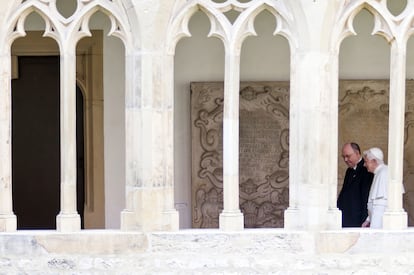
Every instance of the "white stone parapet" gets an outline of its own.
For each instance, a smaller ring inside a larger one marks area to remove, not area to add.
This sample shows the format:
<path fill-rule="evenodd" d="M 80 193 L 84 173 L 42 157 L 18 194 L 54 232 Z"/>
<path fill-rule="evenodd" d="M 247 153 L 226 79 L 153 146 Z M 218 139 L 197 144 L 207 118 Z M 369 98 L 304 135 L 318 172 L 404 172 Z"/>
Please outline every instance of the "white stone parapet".
<path fill-rule="evenodd" d="M 288 231 L 281 229 L 248 229 L 238 232 L 223 232 L 219 230 L 189 230 L 172 233 L 168 232 L 126 232 L 107 230 L 87 230 L 76 233 L 65 233 L 54 231 L 19 231 L 15 233 L 0 233 L 0 265 L 2 274 L 159 274 L 313 274 L 409 274 L 414 268 L 412 258 L 414 254 L 414 230 L 396 231 L 361 229 L 354 228 L 340 231 L 321 231 L 313 233 L 305 231 Z"/>

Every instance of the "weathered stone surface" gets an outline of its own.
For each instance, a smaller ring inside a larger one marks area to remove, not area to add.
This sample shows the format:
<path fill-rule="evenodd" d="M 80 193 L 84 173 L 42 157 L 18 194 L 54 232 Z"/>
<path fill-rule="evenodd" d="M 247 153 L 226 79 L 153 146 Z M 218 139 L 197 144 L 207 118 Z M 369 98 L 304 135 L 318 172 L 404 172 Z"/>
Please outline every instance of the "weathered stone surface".
<path fill-rule="evenodd" d="M 341 148 L 344 143 L 352 141 L 357 142 L 361 147 L 362 152 L 372 147 L 378 147 L 382 149 L 384 153 L 384 159 L 387 164 L 388 152 L 388 132 L 389 100 L 389 80 L 346 80 L 340 81 L 339 90 L 339 109 L 338 172 L 338 192 L 342 188 L 343 178 L 345 174 L 346 166 L 343 161 L 341 155 Z M 404 160 L 403 183 L 406 192 L 404 196 L 404 208 L 407 212 L 409 225 L 414 225 L 414 139 L 412 138 L 414 134 L 414 81 L 406 81 L 406 111 L 405 115 Z"/>
<path fill-rule="evenodd" d="M 260 227 L 283 227 L 283 211 L 288 207 L 288 179 L 289 95 L 288 82 L 261 82 L 257 83 L 241 83 L 240 95 L 239 150 L 240 192 L 240 208 L 244 214 L 244 224 L 245 228 Z M 218 228 L 218 218 L 222 208 L 222 194 L 223 188 L 222 173 L 223 138 L 222 134 L 223 124 L 223 83 L 192 83 L 191 87 L 192 95 L 192 150 L 193 158 L 192 175 L 193 227 L 210 228 Z"/>
<path fill-rule="evenodd" d="M 241 84 L 240 93 L 240 164 L 240 209 L 244 212 L 245 227 L 283 227 L 283 211 L 288 207 L 289 117 L 289 82 L 251 82 Z M 222 206 L 222 124 L 223 102 L 223 84 L 216 82 L 192 83 L 192 152 L 193 156 L 192 179 L 193 227 L 210 228 L 218 227 L 218 219 Z M 338 193 L 342 187 L 343 179 L 346 168 L 341 156 L 342 145 L 346 142 L 354 141 L 360 145 L 362 151 L 374 146 L 382 148 L 387 161 L 388 144 L 389 80 L 342 80 L 339 85 L 338 120 Z M 404 184 L 406 193 L 404 197 L 404 207 L 409 215 L 409 225 L 414 224 L 414 139 L 410 138 L 414 133 L 414 81 L 406 81 L 406 107 L 404 159 Z"/>
<path fill-rule="evenodd" d="M 289 231 L 281 229 L 249 229 L 239 232 L 225 232 L 214 229 L 205 230 L 186 230 L 174 233 L 170 232 L 154 232 L 145 234 L 138 232 L 106 231 L 94 230 L 90 232 L 59 234 L 62 238 L 55 239 L 56 232 L 46 231 L 20 232 L 16 234 L 0 234 L 0 274 L 355 274 L 411 274 L 414 267 L 413 258 L 414 230 L 410 229 L 399 231 L 356 229 L 314 232 L 306 231 Z M 35 254 L 32 249 L 23 250 L 18 254 L 8 250 L 13 247 L 27 247 L 21 240 L 35 240 L 43 238 L 42 246 L 54 248 Z M 131 253 L 131 244 L 125 243 L 125 239 L 130 239 L 132 244 L 144 248 L 135 250 Z M 73 246 L 67 246 L 69 239 Z M 88 248 L 91 253 L 83 253 Z M 10 238 L 18 234 L 18 238 Z"/>

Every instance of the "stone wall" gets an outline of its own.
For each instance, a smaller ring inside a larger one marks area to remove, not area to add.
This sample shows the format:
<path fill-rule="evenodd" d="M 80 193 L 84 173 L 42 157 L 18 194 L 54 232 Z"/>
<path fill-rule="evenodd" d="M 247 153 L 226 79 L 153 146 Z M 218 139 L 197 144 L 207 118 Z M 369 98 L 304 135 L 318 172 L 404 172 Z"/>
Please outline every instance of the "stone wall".
<path fill-rule="evenodd" d="M 59 233 L 54 231 L 20 231 L 16 233 L 0 233 L 0 274 L 118 274 L 347 274 L 411 274 L 414 269 L 414 230 L 392 231 L 361 229 L 319 232 L 287 231 L 280 229 L 248 229 L 238 232 L 227 233 L 214 229 L 188 230 L 173 233 L 151 233 L 89 230 L 70 234 Z"/>
<path fill-rule="evenodd" d="M 384 159 L 387 164 L 388 152 L 388 134 L 389 84 L 389 80 L 348 80 L 346 81 L 340 81 L 339 90 L 339 122 L 338 161 L 339 165 L 338 170 L 338 193 L 342 185 L 343 179 L 346 167 L 341 157 L 341 150 L 342 144 L 348 141 L 354 141 L 360 144 L 362 152 L 372 147 L 380 147 L 384 153 Z M 404 160 L 403 182 L 405 190 L 403 198 L 404 202 L 404 208 L 408 214 L 408 225 L 414 225 L 414 117 L 414 81 L 406 81 L 406 111 L 405 115 Z"/>
<path fill-rule="evenodd" d="M 283 227 L 283 214 L 288 205 L 288 200 L 289 114 L 289 82 L 253 82 L 241 84 L 240 95 L 239 153 L 240 181 L 240 207 L 244 215 L 244 228 L 273 227 Z M 193 227 L 202 228 L 217 228 L 219 215 L 222 209 L 222 153 L 223 149 L 222 145 L 223 83 L 192 83 L 191 87 L 192 127 L 192 191 Z"/>

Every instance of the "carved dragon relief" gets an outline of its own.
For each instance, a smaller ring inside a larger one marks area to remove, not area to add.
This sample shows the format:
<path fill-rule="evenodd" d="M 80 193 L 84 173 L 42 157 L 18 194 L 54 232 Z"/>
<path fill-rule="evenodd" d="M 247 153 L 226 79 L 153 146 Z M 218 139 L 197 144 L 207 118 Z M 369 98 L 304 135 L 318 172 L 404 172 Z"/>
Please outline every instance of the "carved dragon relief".
<path fill-rule="evenodd" d="M 288 83 L 276 86 L 272 83 L 242 83 L 240 93 L 240 208 L 245 218 L 245 227 L 283 227 L 283 214 L 288 205 L 288 185 L 289 113 L 289 98 Z M 218 227 L 219 216 L 223 207 L 222 129 L 223 99 L 223 83 L 194 83 L 191 85 L 192 93 L 193 150 L 193 181 L 192 185 L 193 227 L 210 228 Z"/>

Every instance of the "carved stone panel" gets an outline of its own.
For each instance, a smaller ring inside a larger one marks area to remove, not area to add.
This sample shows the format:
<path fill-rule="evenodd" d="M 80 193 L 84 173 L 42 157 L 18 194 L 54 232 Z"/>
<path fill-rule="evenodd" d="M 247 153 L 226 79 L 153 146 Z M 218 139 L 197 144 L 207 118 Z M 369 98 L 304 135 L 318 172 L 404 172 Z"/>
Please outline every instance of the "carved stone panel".
<path fill-rule="evenodd" d="M 342 145 L 346 142 L 354 141 L 358 143 L 363 151 L 372 147 L 378 147 L 382 149 L 385 157 L 387 156 L 388 138 L 388 106 L 389 82 L 385 80 L 373 80 L 365 81 L 352 80 L 348 81 L 340 81 L 339 90 L 339 124 L 338 159 L 339 167 L 338 172 L 339 184 L 338 193 L 342 187 L 343 181 L 347 167 L 343 160 L 341 155 Z"/>
<path fill-rule="evenodd" d="M 240 208 L 244 215 L 245 228 L 270 227 L 283 227 L 283 214 L 288 205 L 288 152 L 289 120 L 289 91 L 287 82 L 242 83 L 240 91 L 239 154 L 240 180 Z M 222 177 L 223 173 L 222 158 L 223 141 L 222 132 L 223 108 L 223 83 L 192 83 L 191 88 L 192 95 L 191 104 L 192 138 L 192 221 L 194 228 L 217 228 L 220 214 L 223 206 L 222 197 L 223 186 Z"/>
<path fill-rule="evenodd" d="M 344 162 L 341 157 L 341 150 L 343 143 L 350 141 L 354 141 L 358 143 L 363 151 L 372 147 L 378 147 L 382 149 L 384 153 L 384 160 L 388 163 L 388 129 L 389 101 L 389 80 L 346 80 L 340 81 L 339 90 L 339 110 L 338 173 L 338 192 L 341 190 L 346 167 Z M 414 133 L 414 81 L 406 81 L 406 103 L 404 147 L 404 176 L 403 181 L 405 189 L 404 202 L 404 208 L 407 212 L 409 217 L 409 225 L 414 225 L 414 141 L 413 137 Z"/>
<path fill-rule="evenodd" d="M 283 212 L 288 206 L 288 154 L 289 82 L 257 82 L 255 83 L 241 83 L 240 94 L 240 208 L 244 214 L 246 227 L 283 227 Z M 192 133 L 192 199 L 193 227 L 210 228 L 218 227 L 218 220 L 222 207 L 222 137 L 223 83 L 191 83 L 192 97 L 191 105 Z M 363 151 L 373 146 L 380 147 L 384 152 L 386 163 L 388 154 L 389 80 L 343 80 L 339 82 L 338 123 L 338 193 L 342 187 L 346 166 L 341 157 L 341 150 L 343 143 L 351 141 L 357 142 Z M 406 102 L 404 148 L 404 162 L 403 181 L 405 190 L 404 201 L 404 208 L 407 212 L 410 226 L 414 224 L 414 81 L 406 81 Z"/>

